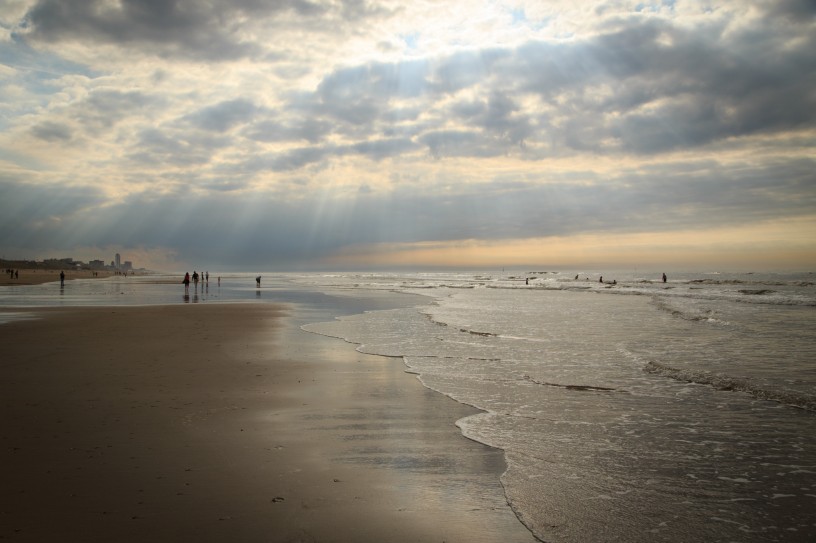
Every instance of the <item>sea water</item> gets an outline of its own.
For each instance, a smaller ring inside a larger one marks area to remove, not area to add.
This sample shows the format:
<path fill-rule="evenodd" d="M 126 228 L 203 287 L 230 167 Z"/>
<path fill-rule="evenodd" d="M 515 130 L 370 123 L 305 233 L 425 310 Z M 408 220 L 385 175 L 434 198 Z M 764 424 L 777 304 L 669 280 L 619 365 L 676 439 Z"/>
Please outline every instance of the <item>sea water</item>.
<path fill-rule="evenodd" d="M 816 282 L 812 274 L 672 274 L 664 284 L 659 275 L 632 271 L 603 274 L 561 272 L 263 274 L 262 288 L 256 287 L 253 274 L 225 274 L 220 287 L 214 278 L 185 293 L 178 275 L 80 280 L 31 286 L 0 287 L 0 315 L 5 321 L 32 316 L 29 307 L 195 303 L 289 303 L 323 309 L 304 312 L 319 318 L 344 314 L 334 321 L 304 324 L 304 330 L 344 339 L 366 353 L 400 357 L 424 385 L 483 412 L 456 422 L 467 437 L 504 450 L 508 468 L 501 478 L 509 504 L 523 523 L 541 540 L 561 542 L 610 541 L 816 541 Z M 398 309 L 392 296 L 376 297 L 391 292 L 412 293 Z"/>
<path fill-rule="evenodd" d="M 298 281 L 330 292 L 387 289 L 424 294 L 426 301 L 414 307 L 370 312 L 306 326 L 306 330 L 347 340 L 366 353 L 400 357 L 426 386 L 484 411 L 457 423 L 467 437 L 505 450 L 508 467 L 502 478 L 508 501 L 522 522 L 543 541 L 816 541 L 816 287 L 811 274 L 687 274 L 662 281 L 659 275 L 618 274 L 604 278 L 571 273 L 345 274 L 299 276 Z"/>

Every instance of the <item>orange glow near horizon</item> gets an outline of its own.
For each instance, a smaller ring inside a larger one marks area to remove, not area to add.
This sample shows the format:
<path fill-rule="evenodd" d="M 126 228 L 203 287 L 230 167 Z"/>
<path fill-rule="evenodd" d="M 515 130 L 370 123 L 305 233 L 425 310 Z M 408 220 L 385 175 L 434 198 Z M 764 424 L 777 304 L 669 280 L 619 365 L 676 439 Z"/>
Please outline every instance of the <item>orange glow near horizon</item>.
<path fill-rule="evenodd" d="M 771 269 L 806 270 L 816 268 L 816 217 L 762 225 L 708 230 L 599 235 L 593 234 L 559 237 L 487 241 L 479 240 L 466 240 L 446 242 L 426 242 L 407 244 L 381 244 L 357 246 L 337 254 L 323 263 L 340 267 L 378 266 L 469 267 L 503 267 L 541 265 L 563 267 L 670 267 L 677 269 L 708 267 L 747 270 Z"/>

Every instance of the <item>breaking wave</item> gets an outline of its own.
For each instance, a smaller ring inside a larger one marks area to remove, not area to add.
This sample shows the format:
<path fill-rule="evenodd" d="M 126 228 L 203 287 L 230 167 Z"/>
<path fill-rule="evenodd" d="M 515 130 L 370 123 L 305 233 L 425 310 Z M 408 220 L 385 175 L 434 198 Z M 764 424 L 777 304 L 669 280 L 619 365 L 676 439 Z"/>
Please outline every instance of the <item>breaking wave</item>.
<path fill-rule="evenodd" d="M 681 308 L 671 305 L 670 300 L 657 297 L 653 297 L 653 304 L 660 310 L 667 312 L 673 316 L 685 320 L 699 322 L 706 322 L 714 324 L 728 325 L 729 323 L 719 318 L 717 312 L 713 309 L 701 307 L 697 308 Z"/>
<path fill-rule="evenodd" d="M 683 382 L 706 385 L 718 390 L 727 391 L 734 391 L 746 393 L 758 399 L 778 402 L 782 404 L 811 411 L 816 411 L 816 395 L 795 391 L 765 388 L 748 379 L 743 379 L 704 371 L 676 368 L 653 361 L 649 361 L 644 367 L 644 371 Z"/>

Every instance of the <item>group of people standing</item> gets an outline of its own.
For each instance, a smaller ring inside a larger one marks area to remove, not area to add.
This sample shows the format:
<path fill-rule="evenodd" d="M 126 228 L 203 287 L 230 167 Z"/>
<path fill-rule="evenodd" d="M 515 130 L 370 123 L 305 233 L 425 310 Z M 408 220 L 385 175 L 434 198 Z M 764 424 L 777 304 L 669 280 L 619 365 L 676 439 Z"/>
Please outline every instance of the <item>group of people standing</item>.
<path fill-rule="evenodd" d="M 202 272 L 199 276 L 199 273 L 194 270 L 192 277 L 187 271 L 182 282 L 185 287 L 185 292 L 188 291 L 191 279 L 194 285 L 194 288 L 197 288 L 199 281 L 208 286 L 209 282 L 209 272 Z M 218 283 L 220 287 L 221 279 L 220 275 L 217 279 Z"/>
<path fill-rule="evenodd" d="M 195 287 L 197 288 L 199 280 L 208 285 L 209 281 L 209 272 L 204 272 L 200 275 L 194 270 L 192 277 L 192 281 Z M 182 282 L 184 285 L 186 290 L 188 289 L 191 281 L 191 275 L 187 272 Z M 219 278 L 219 286 L 220 284 L 220 276 Z"/>
<path fill-rule="evenodd" d="M 667 283 L 667 275 L 663 272 L 661 278 L 663 283 Z M 603 276 L 601 275 L 599 279 L 599 283 L 604 283 Z M 612 282 L 608 282 L 608 284 L 616 285 L 618 281 L 614 280 Z M 579 280 L 579 276 L 577 273 L 574 278 L 574 280 L 578 281 Z M 588 277 L 586 277 L 585 281 L 589 281 L 591 279 Z"/>

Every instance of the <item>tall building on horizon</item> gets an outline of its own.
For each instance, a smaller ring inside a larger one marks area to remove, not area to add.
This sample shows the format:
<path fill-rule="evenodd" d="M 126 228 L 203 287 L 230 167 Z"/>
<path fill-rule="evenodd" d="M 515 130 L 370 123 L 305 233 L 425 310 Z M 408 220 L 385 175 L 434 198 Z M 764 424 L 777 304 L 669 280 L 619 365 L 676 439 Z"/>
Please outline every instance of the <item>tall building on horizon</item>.
<path fill-rule="evenodd" d="M 120 269 L 121 267 L 121 255 L 118 253 L 116 253 L 115 256 L 115 267 L 116 269 Z"/>

